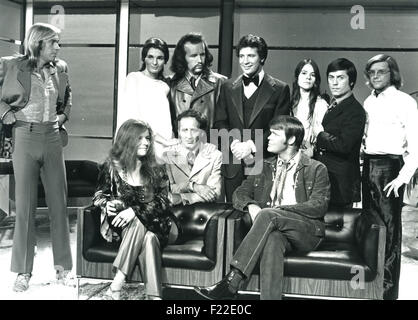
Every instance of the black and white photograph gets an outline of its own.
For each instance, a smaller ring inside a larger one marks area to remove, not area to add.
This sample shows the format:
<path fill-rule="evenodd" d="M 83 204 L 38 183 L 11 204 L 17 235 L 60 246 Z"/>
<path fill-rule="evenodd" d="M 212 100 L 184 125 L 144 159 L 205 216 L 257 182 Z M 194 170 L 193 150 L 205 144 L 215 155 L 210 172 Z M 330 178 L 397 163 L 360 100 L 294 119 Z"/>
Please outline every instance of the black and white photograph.
<path fill-rule="evenodd" d="M 225 316 L 257 319 L 265 300 L 335 301 L 340 300 L 418 300 L 418 0 L 0 0 L 0 300 L 55 300 L 88 301 L 111 300 L 160 300 L 161 305 L 143 305 L 161 319 L 176 317 L 199 318 Z"/>

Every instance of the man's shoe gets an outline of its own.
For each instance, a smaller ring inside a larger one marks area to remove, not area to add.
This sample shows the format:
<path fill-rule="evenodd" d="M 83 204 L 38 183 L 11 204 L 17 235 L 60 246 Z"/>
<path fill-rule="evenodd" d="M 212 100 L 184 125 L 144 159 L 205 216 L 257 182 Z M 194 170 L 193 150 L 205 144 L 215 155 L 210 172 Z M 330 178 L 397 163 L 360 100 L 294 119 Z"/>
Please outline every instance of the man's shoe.
<path fill-rule="evenodd" d="M 207 299 L 212 300 L 234 300 L 237 296 L 237 290 L 231 284 L 232 282 L 239 283 L 242 278 L 241 273 L 237 270 L 231 270 L 224 278 L 213 286 L 205 287 L 195 287 L 194 290 L 199 294 Z"/>
<path fill-rule="evenodd" d="M 23 292 L 27 290 L 29 286 L 29 281 L 31 277 L 31 273 L 19 273 L 16 279 L 13 287 L 13 291 L 18 292 Z"/>

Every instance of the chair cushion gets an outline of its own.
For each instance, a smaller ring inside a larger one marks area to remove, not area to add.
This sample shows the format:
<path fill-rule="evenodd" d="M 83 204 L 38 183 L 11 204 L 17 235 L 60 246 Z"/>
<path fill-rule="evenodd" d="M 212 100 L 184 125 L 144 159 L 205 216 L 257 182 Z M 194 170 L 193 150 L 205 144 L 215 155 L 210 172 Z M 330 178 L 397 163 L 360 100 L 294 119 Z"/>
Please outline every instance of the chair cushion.
<path fill-rule="evenodd" d="M 203 239 L 201 238 L 187 241 L 179 245 L 170 245 L 165 248 L 162 255 L 163 261 L 163 266 L 166 267 L 180 268 L 202 270 L 210 270 L 214 268 L 216 264 L 214 260 L 209 259 L 203 252 Z"/>
<path fill-rule="evenodd" d="M 358 209 L 333 209 L 325 214 L 326 234 L 325 239 L 321 245 L 314 251 L 310 252 L 290 252 L 286 254 L 285 261 L 284 272 L 285 276 L 325 279 L 350 280 L 356 275 L 364 274 L 365 281 L 373 281 L 376 276 L 377 264 L 377 256 L 378 230 L 371 227 L 372 222 L 368 221 L 367 217 Z M 237 218 L 234 227 L 233 252 L 235 252 L 245 236 L 251 228 L 251 221 L 248 214 L 244 214 Z M 258 264 L 252 273 L 259 274 L 259 266 Z"/>
<path fill-rule="evenodd" d="M 296 277 L 322 279 L 351 280 L 355 275 L 364 274 L 366 281 L 372 281 L 376 275 L 364 262 L 355 246 L 351 244 L 334 242 L 323 242 L 316 251 L 308 252 L 290 252 L 285 257 L 284 274 L 288 277 Z M 258 263 L 252 274 L 260 274 L 259 264 Z"/>
<path fill-rule="evenodd" d="M 162 263 L 164 267 L 180 268 L 202 270 L 211 270 L 215 266 L 215 262 L 206 257 L 202 252 L 203 244 L 203 239 L 197 239 L 188 241 L 180 245 L 169 245 L 164 249 L 162 257 Z M 83 255 L 85 259 L 91 262 L 96 262 L 113 263 L 116 257 L 120 243 L 116 242 L 109 243 L 105 241 L 99 241 L 101 242 L 92 246 L 83 252 Z"/>
<path fill-rule="evenodd" d="M 286 276 L 327 279 L 350 280 L 356 275 L 362 273 L 365 277 L 365 281 L 372 281 L 376 275 L 365 262 L 361 256 L 358 249 L 354 244 L 337 242 L 325 242 L 316 250 L 308 253 L 290 252 L 285 259 L 285 267 L 284 271 Z"/>

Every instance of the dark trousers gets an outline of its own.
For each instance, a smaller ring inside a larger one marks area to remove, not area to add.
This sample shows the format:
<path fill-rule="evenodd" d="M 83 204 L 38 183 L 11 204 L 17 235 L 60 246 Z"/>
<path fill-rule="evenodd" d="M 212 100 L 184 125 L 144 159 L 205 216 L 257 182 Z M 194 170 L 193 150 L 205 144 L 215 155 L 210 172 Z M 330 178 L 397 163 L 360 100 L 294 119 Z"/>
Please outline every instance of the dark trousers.
<path fill-rule="evenodd" d="M 226 199 L 227 202 L 232 202 L 232 197 L 235 190 L 241 185 L 243 181 L 246 177 L 244 174 L 244 168 L 241 167 L 236 174 L 232 177 L 230 177 L 224 176 L 224 187 Z"/>
<path fill-rule="evenodd" d="M 393 300 L 398 298 L 401 259 L 402 227 L 401 219 L 403 187 L 399 189 L 399 197 L 395 197 L 392 191 L 390 197 L 386 197 L 386 193 L 382 191 L 386 185 L 398 176 L 400 170 L 403 165 L 403 161 L 401 156 L 384 155 L 365 155 L 364 163 L 362 184 L 363 202 L 363 210 L 369 214 L 377 214 L 384 222 L 386 229 L 385 264 L 384 267 L 384 299 Z"/>
<path fill-rule="evenodd" d="M 67 210 L 67 184 L 62 145 L 57 124 L 49 123 L 40 124 L 17 121 L 13 129 L 14 149 L 12 156 L 15 180 L 16 210 L 16 217 L 13 242 L 11 268 L 11 272 L 22 273 L 32 273 L 36 240 L 35 227 L 35 216 L 38 199 L 38 181 L 40 176 L 44 187 L 49 211 L 53 257 L 54 265 L 57 270 L 72 270 L 72 259 L 70 246 L 69 225 Z"/>
<path fill-rule="evenodd" d="M 292 251 L 309 251 L 313 250 L 320 244 L 322 237 L 316 235 L 318 232 L 317 228 L 311 220 L 295 213 L 279 209 L 267 208 L 260 211 L 256 218 L 252 227 L 240 245 L 232 259 L 231 266 L 239 270 L 248 278 L 249 278 L 258 260 L 260 260 L 260 298 L 263 300 L 280 300 L 282 297 L 283 286 L 284 256 L 285 252 Z"/>

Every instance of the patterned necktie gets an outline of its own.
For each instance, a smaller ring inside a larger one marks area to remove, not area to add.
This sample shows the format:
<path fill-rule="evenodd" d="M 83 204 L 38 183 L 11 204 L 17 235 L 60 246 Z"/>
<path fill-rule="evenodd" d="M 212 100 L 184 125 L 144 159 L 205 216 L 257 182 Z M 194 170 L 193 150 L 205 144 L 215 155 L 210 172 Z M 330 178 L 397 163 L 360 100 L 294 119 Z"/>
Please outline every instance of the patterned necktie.
<path fill-rule="evenodd" d="M 274 182 L 270 195 L 272 201 L 271 202 L 271 207 L 274 207 L 276 204 L 276 202 L 280 205 L 283 199 L 283 194 L 284 184 L 286 179 L 287 173 L 292 168 L 295 163 L 294 161 L 284 162 L 283 160 L 282 162 L 278 164 L 276 171 L 275 179 Z"/>
<path fill-rule="evenodd" d="M 190 79 L 190 83 L 193 90 L 197 89 L 196 88 L 196 79 L 195 77 L 191 77 Z"/>
<path fill-rule="evenodd" d="M 252 81 L 258 88 L 259 84 L 259 76 L 258 74 L 256 75 L 255 76 L 251 78 L 244 76 L 243 75 L 242 80 L 245 86 L 248 86 Z"/>
<path fill-rule="evenodd" d="M 192 170 L 194 164 L 195 158 L 195 154 L 191 151 L 189 151 L 187 155 L 187 159 L 188 165 L 190 170 Z"/>

